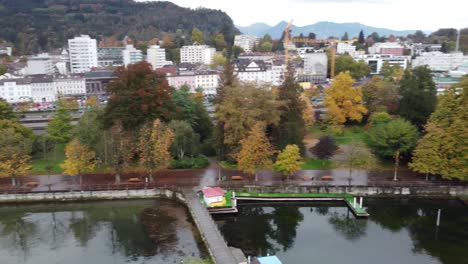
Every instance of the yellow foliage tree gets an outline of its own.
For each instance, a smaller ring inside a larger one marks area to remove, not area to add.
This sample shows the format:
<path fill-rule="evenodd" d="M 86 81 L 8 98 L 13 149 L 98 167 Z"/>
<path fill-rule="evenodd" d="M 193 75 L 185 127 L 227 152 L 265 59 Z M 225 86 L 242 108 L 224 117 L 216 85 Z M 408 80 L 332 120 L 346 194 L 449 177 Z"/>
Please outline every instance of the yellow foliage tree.
<path fill-rule="evenodd" d="M 257 171 L 261 169 L 271 168 L 272 162 L 271 157 L 275 152 L 273 148 L 265 134 L 264 130 L 264 126 L 258 123 L 252 129 L 245 138 L 240 141 L 241 145 L 241 150 L 235 155 L 235 158 L 238 163 L 238 168 L 244 172 L 251 174 L 255 174 L 255 179 L 257 182 L 258 178 Z"/>
<path fill-rule="evenodd" d="M 341 72 L 337 77 L 335 77 L 330 87 L 325 90 L 326 96 L 324 104 L 327 108 L 327 115 L 330 123 L 334 125 L 339 125 L 344 124 L 347 120 L 360 121 L 362 120 L 363 114 L 367 113 L 367 109 L 362 104 L 362 92 L 360 87 L 353 87 L 354 81 L 349 72 L 350 71 Z"/>
<path fill-rule="evenodd" d="M 294 145 L 287 145 L 283 151 L 279 154 L 277 159 L 273 167 L 277 171 L 281 172 L 283 174 L 287 175 L 288 178 L 298 171 L 300 170 L 303 163 L 299 148 L 298 146 L 293 144 Z"/>
<path fill-rule="evenodd" d="M 304 94 L 302 94 L 300 98 L 303 102 L 304 104 L 303 118 L 305 122 L 306 126 L 310 126 L 314 124 L 315 123 L 314 116 L 314 110 L 309 98 Z"/>
<path fill-rule="evenodd" d="M 16 176 L 21 175 L 25 175 L 31 168 L 29 163 L 31 158 L 30 156 L 21 152 L 15 152 L 8 155 L 0 154 L 0 176 L 6 176 L 6 177 L 10 176 L 12 180 L 12 186 L 16 186 Z"/>
<path fill-rule="evenodd" d="M 31 167 L 29 164 L 32 142 L 31 138 L 28 137 L 28 131 L 19 124 L 15 123 L 12 121 L 3 120 L 3 122 L 0 126 L 0 177 L 11 177 L 12 186 L 16 186 L 16 176 L 25 175 Z"/>
<path fill-rule="evenodd" d="M 174 140 L 174 133 L 169 129 L 165 127 L 161 121 L 158 119 L 153 121 L 152 125 L 147 125 L 141 129 L 138 147 L 140 155 L 140 164 L 144 167 L 148 174 L 151 182 L 153 181 L 153 173 L 159 171 L 169 168 L 171 164 L 172 157 L 169 150 Z"/>
<path fill-rule="evenodd" d="M 96 165 L 95 156 L 95 152 L 91 150 L 87 146 L 83 144 L 77 139 L 73 139 L 65 148 L 65 153 L 66 159 L 60 167 L 64 169 L 64 173 L 74 176 L 77 175 L 79 176 L 80 186 L 82 185 L 82 173 L 93 171 Z"/>

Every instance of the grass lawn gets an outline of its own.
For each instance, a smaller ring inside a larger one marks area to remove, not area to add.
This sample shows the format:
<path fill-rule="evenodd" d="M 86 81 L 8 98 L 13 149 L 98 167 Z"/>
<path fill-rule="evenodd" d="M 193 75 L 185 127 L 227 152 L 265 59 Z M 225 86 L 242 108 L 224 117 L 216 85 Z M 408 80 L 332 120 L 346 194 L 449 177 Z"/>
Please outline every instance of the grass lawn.
<path fill-rule="evenodd" d="M 302 164 L 302 169 L 332 169 L 337 167 L 336 164 L 329 160 L 324 160 L 310 159 L 306 159 L 303 165 Z"/>
<path fill-rule="evenodd" d="M 365 134 L 364 127 L 360 126 L 349 126 L 343 128 L 343 133 L 342 133 L 338 135 L 332 135 L 332 136 L 336 141 L 337 144 L 342 145 L 357 141 L 358 142 L 364 142 L 365 136 Z M 319 139 L 321 136 L 330 135 L 329 131 L 324 130 L 323 131 L 321 126 L 312 126 L 308 128 L 311 134 L 312 133 L 314 138 Z"/>
<path fill-rule="evenodd" d="M 64 145 L 56 145 L 53 150 L 45 155 L 45 157 L 43 153 L 38 153 L 34 155 L 31 163 L 32 167 L 30 174 L 47 174 L 49 173 L 46 168 L 47 166 L 51 166 L 50 173 L 55 174 L 59 174 L 63 172 L 63 169 L 59 166 L 64 163 L 65 158 L 64 151 Z"/>
<path fill-rule="evenodd" d="M 219 163 L 223 169 L 233 170 L 237 170 L 237 164 L 227 161 L 220 161 Z"/>

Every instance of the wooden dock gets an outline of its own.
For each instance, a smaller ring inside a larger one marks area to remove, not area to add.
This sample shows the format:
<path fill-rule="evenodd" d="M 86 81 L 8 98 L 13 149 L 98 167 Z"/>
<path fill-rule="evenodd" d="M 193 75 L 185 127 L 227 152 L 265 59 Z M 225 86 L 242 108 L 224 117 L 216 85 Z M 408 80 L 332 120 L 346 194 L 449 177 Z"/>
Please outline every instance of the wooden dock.
<path fill-rule="evenodd" d="M 209 213 L 205 205 L 201 204 L 199 196 L 195 192 L 189 191 L 184 191 L 184 196 L 185 196 L 188 207 L 201 235 L 205 242 L 214 262 L 217 264 L 238 264 L 231 250 L 228 246 L 220 232 L 217 226 L 214 222 Z"/>

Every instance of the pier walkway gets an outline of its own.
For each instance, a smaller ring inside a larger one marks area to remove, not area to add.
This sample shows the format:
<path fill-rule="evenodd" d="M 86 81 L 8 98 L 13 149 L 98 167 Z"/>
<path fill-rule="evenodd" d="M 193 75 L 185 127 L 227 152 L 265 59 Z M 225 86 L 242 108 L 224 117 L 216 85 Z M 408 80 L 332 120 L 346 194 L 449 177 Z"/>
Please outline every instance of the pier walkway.
<path fill-rule="evenodd" d="M 216 264 L 238 264 L 232 252 L 228 246 L 215 223 L 205 207 L 200 201 L 199 197 L 195 192 L 186 190 L 188 191 L 183 191 L 188 207 L 197 226 L 204 240 L 213 259 Z"/>

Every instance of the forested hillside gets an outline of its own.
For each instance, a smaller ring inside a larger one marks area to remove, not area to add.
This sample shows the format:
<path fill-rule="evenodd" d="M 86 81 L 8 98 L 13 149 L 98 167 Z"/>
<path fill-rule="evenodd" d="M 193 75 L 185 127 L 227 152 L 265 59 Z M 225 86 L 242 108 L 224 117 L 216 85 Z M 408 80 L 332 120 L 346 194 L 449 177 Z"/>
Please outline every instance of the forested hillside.
<path fill-rule="evenodd" d="M 63 47 L 68 39 L 80 34 L 87 34 L 94 38 L 101 39 L 108 37 L 114 37 L 121 39 L 127 35 L 133 39 L 144 41 L 157 37 L 161 38 L 164 32 L 174 33 L 178 30 L 179 34 L 190 36 L 192 30 L 195 26 L 209 36 L 216 33 L 223 33 L 227 42 L 232 41 L 233 35 L 237 31 L 230 17 L 222 11 L 202 8 L 196 10 L 180 7 L 170 2 L 153 2 L 145 3 L 128 0 L 0 0 L 0 40 L 4 40 L 13 44 L 17 52 L 21 54 L 29 54 L 54 48 Z"/>

